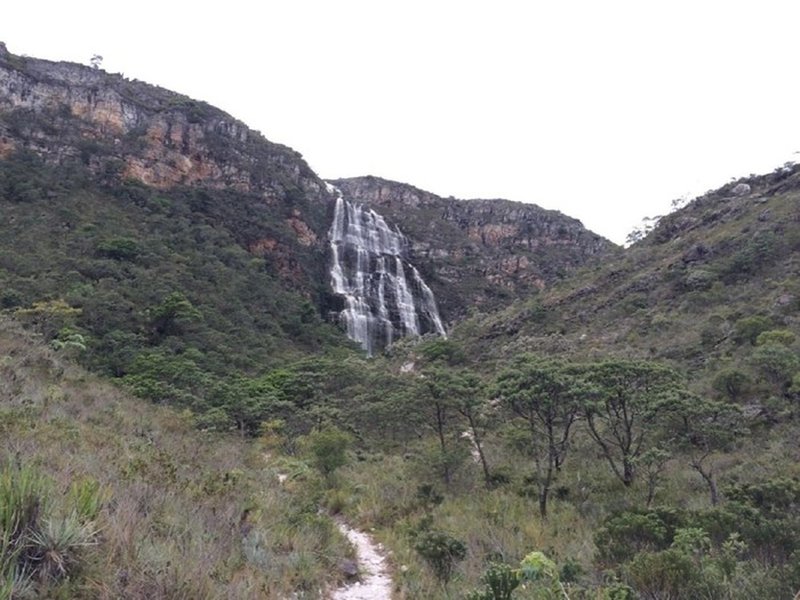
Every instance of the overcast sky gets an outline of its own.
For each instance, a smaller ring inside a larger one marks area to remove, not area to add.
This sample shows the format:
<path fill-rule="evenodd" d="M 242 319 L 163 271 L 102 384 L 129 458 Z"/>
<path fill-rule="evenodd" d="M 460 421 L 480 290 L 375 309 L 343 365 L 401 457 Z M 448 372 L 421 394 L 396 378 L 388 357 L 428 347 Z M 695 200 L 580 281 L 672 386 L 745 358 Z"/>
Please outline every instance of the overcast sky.
<path fill-rule="evenodd" d="M 701 193 L 739 176 L 769 171 L 789 160 L 800 161 L 800 1 L 604 1 L 334 0 L 233 0 L 211 3 L 141 0 L 137 2 L 13 0 L 4 4 L 0 17 L 0 38 L 12 53 L 87 64 L 94 53 L 104 56 L 103 69 L 160 85 L 216 105 L 275 141 L 296 148 L 323 178 L 371 174 L 406 182 L 445 196 L 503 198 L 537 203 L 581 219 L 586 226 L 620 243 L 643 217 L 664 213 L 674 198 Z"/>

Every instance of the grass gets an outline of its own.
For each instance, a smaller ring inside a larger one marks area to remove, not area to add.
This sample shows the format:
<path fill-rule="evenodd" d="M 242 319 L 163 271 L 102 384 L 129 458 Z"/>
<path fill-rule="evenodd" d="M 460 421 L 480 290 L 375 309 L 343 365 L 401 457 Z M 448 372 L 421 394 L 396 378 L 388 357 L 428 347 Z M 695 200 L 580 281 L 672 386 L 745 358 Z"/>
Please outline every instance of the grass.
<path fill-rule="evenodd" d="M 41 344 L 37 337 L 7 320 L 0 320 L 0 464 L 8 465 L 0 478 L 0 494 L 11 486 L 18 505 L 36 506 L 43 514 L 30 541 L 45 552 L 39 559 L 45 567 L 31 579 L 37 594 L 55 598 L 245 598 L 278 597 L 316 598 L 338 579 L 336 564 L 351 551 L 328 517 L 318 514 L 315 476 L 307 468 L 295 470 L 293 481 L 280 486 L 277 475 L 286 464 L 266 458 L 261 444 L 237 436 L 196 431 L 191 415 L 143 403 L 89 374 Z M 5 513 L 3 531 L 9 531 L 10 516 Z"/>

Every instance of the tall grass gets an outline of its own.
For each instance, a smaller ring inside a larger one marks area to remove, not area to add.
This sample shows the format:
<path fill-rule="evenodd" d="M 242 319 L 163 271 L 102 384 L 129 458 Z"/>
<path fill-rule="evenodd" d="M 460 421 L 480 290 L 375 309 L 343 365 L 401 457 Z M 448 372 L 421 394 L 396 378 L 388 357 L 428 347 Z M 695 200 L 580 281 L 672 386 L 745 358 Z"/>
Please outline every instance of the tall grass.
<path fill-rule="evenodd" d="M 25 588 L 41 597 L 119 599 L 311 598 L 321 598 L 340 576 L 336 566 L 351 551 L 328 517 L 318 514 L 321 487 L 312 470 L 298 460 L 268 458 L 260 444 L 232 435 L 198 432 L 192 415 L 138 401 L 67 362 L 32 335 L 0 317 L 0 464 L 8 465 L 0 472 L 1 484 L 14 503 L 0 502 L 4 531 L 26 547 L 18 553 L 6 542 L 0 581 L 0 599 L 19 596 Z M 39 570 L 19 567 L 20 561 L 35 560 Z M 279 481 L 278 474 L 290 474 L 285 484 Z"/>

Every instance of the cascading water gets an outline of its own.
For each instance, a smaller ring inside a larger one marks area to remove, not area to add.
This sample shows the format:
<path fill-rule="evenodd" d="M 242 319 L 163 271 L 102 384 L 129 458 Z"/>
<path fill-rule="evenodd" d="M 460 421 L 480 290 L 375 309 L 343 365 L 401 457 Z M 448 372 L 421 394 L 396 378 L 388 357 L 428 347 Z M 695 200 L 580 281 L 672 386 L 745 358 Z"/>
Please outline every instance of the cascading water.
<path fill-rule="evenodd" d="M 446 336 L 438 311 L 433 293 L 423 280 L 416 268 L 407 261 L 408 241 L 399 229 L 391 230 L 381 215 L 344 199 L 340 191 L 331 186 L 329 190 L 337 196 L 334 217 L 329 233 L 332 256 L 331 277 L 334 292 L 344 297 L 345 307 L 339 316 L 347 331 L 348 337 L 359 343 L 369 356 L 386 347 L 399 337 L 420 335 L 431 332 Z"/>

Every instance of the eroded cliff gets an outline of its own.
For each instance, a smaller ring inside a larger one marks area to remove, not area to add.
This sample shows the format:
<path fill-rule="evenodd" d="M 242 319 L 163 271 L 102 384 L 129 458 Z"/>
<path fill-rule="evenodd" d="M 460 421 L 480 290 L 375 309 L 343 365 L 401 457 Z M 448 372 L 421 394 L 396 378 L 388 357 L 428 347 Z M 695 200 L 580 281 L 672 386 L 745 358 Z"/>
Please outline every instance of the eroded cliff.
<path fill-rule="evenodd" d="M 408 185 L 369 176 L 332 181 L 351 200 L 364 204 L 384 215 L 391 222 L 397 224 L 412 242 L 413 256 L 435 293 L 443 313 L 450 320 L 460 318 L 472 305 L 488 309 L 503 305 L 510 300 L 539 290 L 561 278 L 569 271 L 614 248 L 614 244 L 584 228 L 580 221 L 535 205 L 505 200 L 463 200 L 441 197 Z"/>

